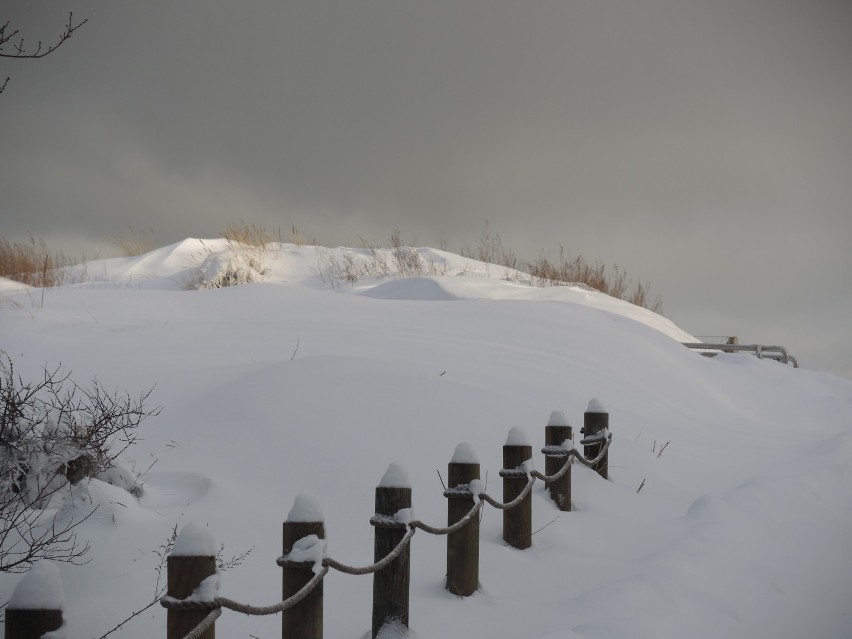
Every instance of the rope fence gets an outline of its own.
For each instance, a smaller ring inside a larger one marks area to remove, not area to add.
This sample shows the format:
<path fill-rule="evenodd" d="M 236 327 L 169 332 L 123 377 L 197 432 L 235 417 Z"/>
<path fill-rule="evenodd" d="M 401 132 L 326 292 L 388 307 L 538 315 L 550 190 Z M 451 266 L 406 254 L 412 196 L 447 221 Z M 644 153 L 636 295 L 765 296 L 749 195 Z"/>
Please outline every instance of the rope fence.
<path fill-rule="evenodd" d="M 503 468 L 498 472 L 503 480 L 502 501 L 481 490 L 480 465 L 467 445 L 461 443 L 448 467 L 448 486 L 443 494 L 448 504 L 448 526 L 438 527 L 410 517 L 411 489 L 406 485 L 386 485 L 385 478 L 376 489 L 376 512 L 369 520 L 375 531 L 374 563 L 358 567 L 341 562 L 325 554 L 324 522 L 302 520 L 291 512 L 284 524 L 284 552 L 276 562 L 283 570 L 283 599 L 269 606 L 255 606 L 208 594 L 201 582 L 216 574 L 215 556 L 169 554 L 167 566 L 168 580 L 167 594 L 159 602 L 167 611 L 167 639 L 212 639 L 215 635 L 215 623 L 224 608 L 251 616 L 282 614 L 282 639 L 322 639 L 323 580 L 331 569 L 349 575 L 373 575 L 373 637 L 391 619 L 408 627 L 410 567 L 410 543 L 418 529 L 433 536 L 447 536 L 447 590 L 462 597 L 473 595 L 479 584 L 479 516 L 485 503 L 503 512 L 503 540 L 520 550 L 531 547 L 531 492 L 536 480 L 544 482 L 559 510 L 571 511 L 571 467 L 575 460 L 608 479 L 608 452 L 613 438 L 608 429 L 608 413 L 593 399 L 584 415 L 584 452 L 574 449 L 572 427 L 555 411 L 545 431 L 546 444 L 540 451 L 545 455 L 546 473 L 531 468 L 532 446 L 512 432 L 503 449 Z M 60 626 L 33 628 L 32 634 L 15 634 L 16 639 L 33 639 Z M 6 639 L 15 620 L 16 610 L 7 610 Z"/>

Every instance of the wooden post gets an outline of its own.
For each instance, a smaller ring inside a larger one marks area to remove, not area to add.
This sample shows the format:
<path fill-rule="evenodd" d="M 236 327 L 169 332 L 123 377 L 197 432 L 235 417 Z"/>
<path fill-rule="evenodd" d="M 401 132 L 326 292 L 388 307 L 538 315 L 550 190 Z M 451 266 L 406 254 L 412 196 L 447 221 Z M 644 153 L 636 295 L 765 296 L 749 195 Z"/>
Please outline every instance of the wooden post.
<path fill-rule="evenodd" d="M 206 528 L 198 524 L 190 523 L 182 529 L 167 560 L 167 595 L 176 599 L 185 599 L 191 595 L 203 580 L 217 573 L 215 554 L 217 550 L 215 543 Z M 208 615 L 209 611 L 167 609 L 167 639 L 181 639 L 189 633 Z M 215 623 L 201 635 L 201 639 L 215 639 Z"/>
<path fill-rule="evenodd" d="M 545 429 L 545 446 L 561 447 L 565 441 L 573 442 L 573 428 L 567 421 L 561 411 L 554 411 L 551 415 L 549 422 Z M 561 511 L 571 511 L 571 467 L 560 479 L 546 484 L 553 500 Z M 545 460 L 545 474 L 549 476 L 558 472 L 568 460 L 568 456 L 546 455 Z"/>
<path fill-rule="evenodd" d="M 451 593 L 461 596 L 469 596 L 475 592 L 479 584 L 479 517 L 474 515 L 462 529 L 447 536 L 447 578 L 446 587 Z M 448 465 L 448 486 L 450 490 L 446 494 L 448 501 L 448 525 L 451 526 L 461 520 L 475 505 L 474 497 L 469 494 L 456 494 L 451 489 L 467 487 L 471 482 L 480 478 L 480 466 L 471 447 L 467 444 L 460 444 L 456 449 L 453 459 Z"/>
<path fill-rule="evenodd" d="M 383 625 L 396 622 L 408 629 L 409 622 L 410 546 L 402 550 L 401 554 L 386 567 L 374 573 L 373 586 L 372 636 L 375 639 Z M 375 492 L 375 512 L 377 516 L 392 517 L 401 510 L 411 508 L 411 487 L 404 470 L 396 464 L 391 464 Z M 374 561 L 380 561 L 395 548 L 406 534 L 406 527 L 402 525 L 394 528 L 375 527 Z"/>
<path fill-rule="evenodd" d="M 597 399 L 592 399 L 584 415 L 584 426 L 581 432 L 586 436 L 582 442 L 584 446 L 584 456 L 588 459 L 593 459 L 598 456 L 604 442 L 603 431 L 608 430 L 609 424 L 609 415 Z M 608 451 L 594 468 L 604 479 L 608 479 Z"/>
<path fill-rule="evenodd" d="M 61 628 L 63 621 L 62 610 L 35 610 L 6 608 L 4 639 L 39 639 L 43 634 Z"/>
<path fill-rule="evenodd" d="M 302 601 L 282 613 L 282 639 L 323 639 L 323 585 L 321 581 Z M 317 504 L 313 499 L 304 495 L 299 495 L 287 519 L 283 524 L 283 552 L 285 556 L 291 553 L 296 542 L 309 535 L 315 535 L 320 539 L 325 539 L 324 521 Z M 314 563 L 310 561 L 286 563 L 282 567 L 283 599 L 287 599 L 297 593 L 315 576 L 313 571 Z"/>
<path fill-rule="evenodd" d="M 56 565 L 48 561 L 41 561 L 33 566 L 27 574 L 23 577 L 14 590 L 5 611 L 5 639 L 37 639 L 46 633 L 60 628 L 63 624 L 62 603 L 64 599 L 59 570 Z"/>
<path fill-rule="evenodd" d="M 519 505 L 511 509 L 503 511 L 503 540 L 515 548 L 524 549 L 531 547 L 531 494 L 528 494 Z M 520 429 L 515 427 L 510 430 L 506 443 L 503 447 L 503 470 L 512 473 L 532 458 L 532 447 L 525 433 Z M 503 502 L 510 502 L 519 496 L 528 482 L 528 476 L 503 476 Z"/>

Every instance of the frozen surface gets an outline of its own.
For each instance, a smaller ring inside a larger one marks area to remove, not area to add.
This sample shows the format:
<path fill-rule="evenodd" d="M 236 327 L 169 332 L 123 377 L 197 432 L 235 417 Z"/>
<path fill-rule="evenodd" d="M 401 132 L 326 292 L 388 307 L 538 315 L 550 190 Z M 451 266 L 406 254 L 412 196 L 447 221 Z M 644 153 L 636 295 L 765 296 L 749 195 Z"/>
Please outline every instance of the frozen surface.
<path fill-rule="evenodd" d="M 60 364 L 83 384 L 96 376 L 106 387 L 137 393 L 155 386 L 149 403 L 165 409 L 140 427 L 141 441 L 124 453 L 126 467 L 57 496 L 57 508 L 43 513 L 45 520 L 90 517 L 77 528 L 79 541 L 91 543 L 90 562 L 80 566 L 60 564 L 68 637 L 98 637 L 148 602 L 156 585 L 159 548 L 188 521 L 207 521 L 227 560 L 255 549 L 221 575 L 223 595 L 262 605 L 280 598 L 281 526 L 297 496 L 308 491 L 324 508 L 328 555 L 351 565 L 372 564 L 375 486 L 391 459 L 404 465 L 417 517 L 430 525 L 446 526 L 447 503 L 439 475 L 458 441 L 475 448 L 483 476 L 476 488 L 501 499 L 501 447 L 511 425 L 527 430 L 534 465 L 543 468 L 544 419 L 553 406 L 578 423 L 592 396 L 604 399 L 611 413 L 610 481 L 578 464 L 572 468 L 572 512 L 559 512 L 539 481 L 532 492 L 533 548 L 520 552 L 502 543 L 502 515 L 486 504 L 480 522 L 480 590 L 462 601 L 444 590 L 446 541 L 418 532 L 411 540 L 411 623 L 413 636 L 482 639 L 719 639 L 835 639 L 852 636 L 852 382 L 830 375 L 736 353 L 705 358 L 678 343 L 695 339 L 663 317 L 577 286 L 538 288 L 506 270 L 424 247 L 416 250 L 439 274 L 409 279 L 393 276 L 329 282 L 330 262 L 370 261 L 369 250 L 273 245 L 265 252 L 257 283 L 221 289 L 186 290 L 241 264 L 224 240 L 187 240 L 142 256 L 89 263 L 87 283 L 44 291 L 0 290 L 1 344 L 25 379 L 38 378 L 41 366 Z M 324 579 L 324 635 L 329 639 L 361 639 L 370 629 L 371 579 L 330 573 Z M 216 627 L 221 637 L 280 637 L 281 616 L 250 617 L 225 610 Z M 165 611 L 155 606 L 121 627 L 121 638 L 165 637 Z M 0 605 L 9 599 L 22 576 L 0 573 Z M 128 492 L 136 480 L 143 489 L 138 498 Z"/>

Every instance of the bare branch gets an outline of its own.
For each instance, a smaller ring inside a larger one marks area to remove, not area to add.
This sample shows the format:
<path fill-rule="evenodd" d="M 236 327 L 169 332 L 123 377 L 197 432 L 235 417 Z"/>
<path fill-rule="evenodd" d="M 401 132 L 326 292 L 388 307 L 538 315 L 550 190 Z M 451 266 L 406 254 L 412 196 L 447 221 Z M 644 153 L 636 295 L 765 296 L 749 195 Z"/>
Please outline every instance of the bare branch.
<path fill-rule="evenodd" d="M 75 24 L 73 20 L 73 12 L 69 12 L 68 22 L 56 43 L 43 50 L 42 41 L 39 41 L 36 49 L 29 52 L 25 46 L 22 36 L 17 42 L 12 43 L 15 52 L 9 53 L 3 51 L 3 47 L 18 35 L 19 29 L 6 33 L 10 23 L 8 21 L 0 27 L 0 57 L 23 59 L 35 59 L 42 58 L 50 54 L 56 50 L 76 32 L 76 31 L 89 21 L 85 19 Z"/>

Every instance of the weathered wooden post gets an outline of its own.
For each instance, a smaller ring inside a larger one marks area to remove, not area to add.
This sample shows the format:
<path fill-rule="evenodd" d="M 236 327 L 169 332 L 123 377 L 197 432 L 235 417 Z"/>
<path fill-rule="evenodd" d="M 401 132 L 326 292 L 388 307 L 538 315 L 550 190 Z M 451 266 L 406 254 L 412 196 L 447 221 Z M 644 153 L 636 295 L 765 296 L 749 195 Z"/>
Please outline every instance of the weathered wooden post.
<path fill-rule="evenodd" d="M 605 441 L 609 425 L 609 414 L 598 399 L 594 398 L 589 401 L 588 407 L 584 415 L 584 426 L 581 432 L 586 436 L 581 442 L 584 446 L 584 456 L 590 460 L 597 457 Z M 603 478 L 608 479 L 608 451 L 596 465 L 595 469 Z"/>
<path fill-rule="evenodd" d="M 461 530 L 452 533 L 447 536 L 447 580 L 446 587 L 451 593 L 461 596 L 469 596 L 475 592 L 479 583 L 479 517 L 474 515 Z M 448 490 L 444 493 L 448 500 L 448 527 L 464 518 L 475 505 L 475 496 L 471 492 L 470 483 L 480 479 L 480 463 L 471 444 L 461 443 L 456 448 L 448 468 Z"/>
<path fill-rule="evenodd" d="M 545 456 L 545 475 L 551 476 L 559 471 L 567 461 L 573 445 L 573 430 L 562 412 L 557 410 L 552 412 L 545 430 L 545 443 L 546 449 Z M 571 511 L 571 470 L 570 466 L 561 478 L 546 484 L 552 499 L 561 511 Z"/>
<path fill-rule="evenodd" d="M 399 521 L 394 525 L 393 517 L 401 511 L 411 508 L 411 487 L 407 474 L 403 468 L 395 463 L 391 463 L 375 492 L 375 526 L 374 561 L 378 562 L 395 549 L 407 532 L 407 527 L 404 522 Z M 410 547 L 406 547 L 389 565 L 374 573 L 373 588 L 372 636 L 376 637 L 384 624 L 396 622 L 408 629 L 409 621 Z M 380 525 L 381 520 L 391 525 L 386 526 Z"/>
<path fill-rule="evenodd" d="M 528 463 L 532 457 L 532 446 L 526 433 L 518 427 L 513 427 L 509 432 L 507 439 L 503 447 L 503 469 L 499 472 L 503 480 L 503 502 L 510 502 L 516 498 L 522 493 L 528 482 Z M 512 546 L 521 549 L 525 549 L 531 547 L 531 494 L 528 494 L 516 507 L 503 511 L 503 539 Z"/>
<path fill-rule="evenodd" d="M 304 550 L 299 542 L 307 537 L 307 542 L 325 539 L 324 518 L 318 503 L 308 495 L 300 494 L 296 498 L 287 518 L 283 523 L 282 591 L 284 600 L 291 597 L 302 589 L 315 575 L 313 571 L 315 564 L 314 560 L 286 560 L 287 555 L 296 555 L 293 550 Z M 321 581 L 303 600 L 282 613 L 282 639 L 323 639 L 323 585 Z M 321 551 L 315 559 L 322 561 Z"/>
<path fill-rule="evenodd" d="M 167 596 L 177 599 L 184 599 L 192 595 L 205 579 L 217 574 L 216 560 L 217 546 L 207 527 L 198 523 L 189 523 L 181 530 L 167 559 Z M 167 639 L 181 639 L 189 633 L 209 614 L 209 610 L 187 610 L 167 609 Z M 215 623 L 201 635 L 201 639 L 215 639 Z"/>
<path fill-rule="evenodd" d="M 5 610 L 5 639 L 37 639 L 46 633 L 60 628 L 63 623 L 64 598 L 59 568 L 50 561 L 42 560 L 34 565 L 16 586 Z"/>

